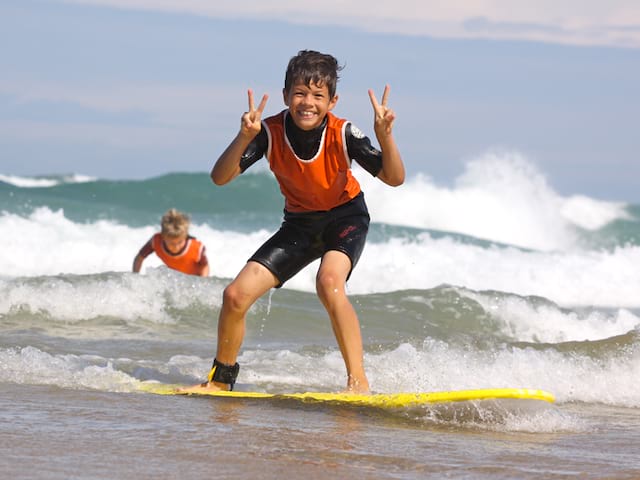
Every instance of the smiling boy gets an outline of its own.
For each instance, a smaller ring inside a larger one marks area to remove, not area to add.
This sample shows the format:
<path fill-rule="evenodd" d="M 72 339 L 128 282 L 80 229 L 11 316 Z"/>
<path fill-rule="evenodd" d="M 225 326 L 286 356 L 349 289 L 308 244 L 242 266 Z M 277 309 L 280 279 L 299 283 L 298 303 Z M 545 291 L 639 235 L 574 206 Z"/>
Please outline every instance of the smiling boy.
<path fill-rule="evenodd" d="M 333 56 L 305 49 L 292 58 L 287 67 L 283 97 L 287 110 L 260 121 L 269 96 L 265 95 L 256 109 L 252 90 L 248 91 L 249 110 L 242 115 L 240 131 L 215 164 L 211 172 L 212 181 L 219 186 L 228 183 L 265 155 L 285 198 L 284 220 L 279 230 L 258 249 L 231 283 L 225 289 L 219 318 L 216 356 L 206 382 L 181 390 L 185 392 L 232 389 L 239 371 L 237 357 L 244 335 L 246 314 L 253 303 L 271 288 L 278 288 L 315 259 L 321 259 L 316 278 L 316 291 L 329 316 L 347 371 L 347 392 L 369 393 L 369 384 L 364 370 L 362 341 L 358 317 L 346 294 L 346 283 L 363 250 L 369 225 L 369 215 L 360 186 L 350 170 L 352 159 L 386 184 L 396 187 L 404 182 L 405 173 L 403 163 L 392 133 L 395 114 L 387 106 L 389 87 L 385 87 L 381 104 L 370 89 L 369 95 L 374 111 L 374 128 L 381 150 L 372 147 L 369 139 L 351 123 L 331 113 L 337 102 L 336 88 L 340 66 Z"/>

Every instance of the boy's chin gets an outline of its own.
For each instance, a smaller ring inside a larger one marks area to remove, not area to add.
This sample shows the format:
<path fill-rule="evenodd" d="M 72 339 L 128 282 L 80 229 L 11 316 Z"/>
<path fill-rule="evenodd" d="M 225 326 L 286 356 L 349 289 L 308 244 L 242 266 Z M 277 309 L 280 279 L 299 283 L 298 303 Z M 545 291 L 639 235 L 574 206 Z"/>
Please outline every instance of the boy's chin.
<path fill-rule="evenodd" d="M 315 117 L 312 119 L 300 119 L 293 116 L 293 121 L 297 128 L 301 129 L 299 130 L 309 131 L 313 130 L 317 128 L 322 124 L 324 117 Z"/>

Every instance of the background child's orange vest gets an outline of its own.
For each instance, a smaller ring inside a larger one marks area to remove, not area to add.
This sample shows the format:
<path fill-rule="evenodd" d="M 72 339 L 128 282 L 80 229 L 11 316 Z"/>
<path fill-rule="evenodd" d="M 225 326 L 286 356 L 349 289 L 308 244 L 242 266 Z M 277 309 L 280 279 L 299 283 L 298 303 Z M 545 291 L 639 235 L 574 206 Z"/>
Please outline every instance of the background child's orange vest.
<path fill-rule="evenodd" d="M 152 238 L 152 244 L 155 254 L 170 268 L 187 274 L 198 275 L 201 267 L 197 264 L 200 262 L 203 249 L 203 244 L 198 240 L 193 237 L 188 237 L 186 241 L 187 243 L 181 254 L 175 255 L 170 254 L 164 247 L 161 234 L 157 233 Z"/>

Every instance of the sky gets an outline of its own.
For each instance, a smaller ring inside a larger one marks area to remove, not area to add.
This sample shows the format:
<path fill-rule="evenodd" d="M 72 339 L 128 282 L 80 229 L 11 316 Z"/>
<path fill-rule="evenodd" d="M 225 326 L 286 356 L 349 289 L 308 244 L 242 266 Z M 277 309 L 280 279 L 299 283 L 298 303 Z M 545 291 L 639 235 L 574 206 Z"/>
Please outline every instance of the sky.
<path fill-rule="evenodd" d="M 300 49 L 314 49 L 333 54 L 345 66 L 338 87 L 339 100 L 334 112 L 373 137 L 372 112 L 367 90 L 372 87 L 380 96 L 385 84 L 391 85 L 389 104 L 397 114 L 394 133 L 410 175 L 424 174 L 441 186 L 453 184 L 470 161 L 492 152 L 516 153 L 538 168 L 558 193 L 640 203 L 640 127 L 640 3 L 635 0 L 450 0 L 444 3 L 428 0 L 326 0 L 320 3 L 256 0 L 239 2 L 200 0 L 1 0 L 0 13 L 0 174 L 18 176 L 76 174 L 125 179 L 148 178 L 171 172 L 207 172 L 236 133 L 242 112 L 247 109 L 247 89 L 270 94 L 266 115 L 283 109 L 281 91 L 287 61 Z"/>

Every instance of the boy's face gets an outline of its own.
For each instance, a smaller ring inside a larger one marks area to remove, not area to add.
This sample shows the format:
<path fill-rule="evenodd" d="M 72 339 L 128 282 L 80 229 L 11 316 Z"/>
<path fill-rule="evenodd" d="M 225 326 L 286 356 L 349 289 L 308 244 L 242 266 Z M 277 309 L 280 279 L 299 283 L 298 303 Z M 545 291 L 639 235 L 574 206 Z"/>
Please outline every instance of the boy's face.
<path fill-rule="evenodd" d="M 162 235 L 162 239 L 165 247 L 170 253 L 176 254 L 180 252 L 185 245 L 186 241 L 186 235 L 178 236 L 174 236 Z"/>
<path fill-rule="evenodd" d="M 289 91 L 283 90 L 284 103 L 288 108 L 289 113 L 296 125 L 303 130 L 307 131 L 316 128 L 321 124 L 327 113 L 333 109 L 338 100 L 338 96 L 330 97 L 329 91 L 326 85 L 319 86 L 314 83 L 307 85 L 303 83 L 294 83 Z"/>

